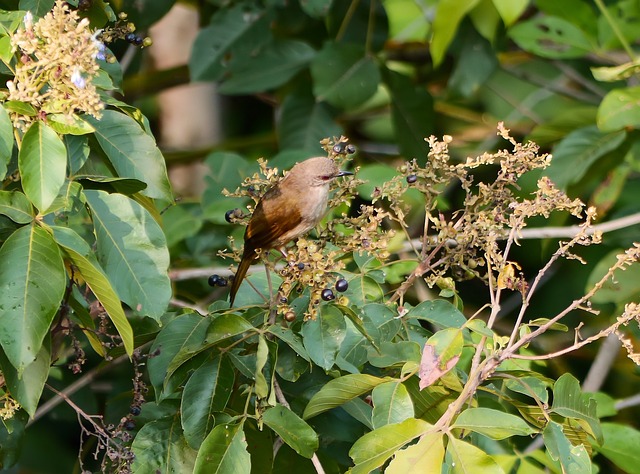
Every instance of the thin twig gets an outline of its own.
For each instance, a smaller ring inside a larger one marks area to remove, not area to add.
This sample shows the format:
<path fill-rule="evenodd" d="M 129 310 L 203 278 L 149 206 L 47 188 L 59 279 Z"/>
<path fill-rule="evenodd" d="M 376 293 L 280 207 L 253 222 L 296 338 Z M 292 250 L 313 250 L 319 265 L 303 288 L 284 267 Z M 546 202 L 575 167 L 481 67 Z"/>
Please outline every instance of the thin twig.
<path fill-rule="evenodd" d="M 82 388 L 93 382 L 97 376 L 128 359 L 128 356 L 125 354 L 113 360 L 108 364 L 98 366 L 84 374 L 84 375 L 60 392 L 54 389 L 51 390 L 59 395 L 50 399 L 46 402 L 39 406 L 35 413 L 33 418 L 28 422 L 27 426 L 28 426 L 34 423 L 58 405 L 64 401 L 70 396 Z"/>

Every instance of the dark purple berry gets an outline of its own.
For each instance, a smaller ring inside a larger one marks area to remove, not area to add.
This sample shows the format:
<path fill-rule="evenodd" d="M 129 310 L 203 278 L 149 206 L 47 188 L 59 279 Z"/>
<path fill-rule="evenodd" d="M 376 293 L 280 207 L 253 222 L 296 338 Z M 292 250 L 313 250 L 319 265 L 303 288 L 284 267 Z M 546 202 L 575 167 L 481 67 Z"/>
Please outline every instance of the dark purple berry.
<path fill-rule="evenodd" d="M 344 149 L 344 144 L 342 143 L 338 143 L 333 146 L 333 152 L 337 154 L 339 154 L 343 153 Z"/>
<path fill-rule="evenodd" d="M 127 420 L 124 424 L 124 429 L 128 431 L 134 430 L 136 426 L 134 421 L 132 420 Z"/>
<path fill-rule="evenodd" d="M 140 46 L 143 44 L 144 40 L 144 38 L 140 36 L 136 35 L 133 41 L 133 44 L 136 46 Z"/>
<path fill-rule="evenodd" d="M 215 274 L 212 274 L 208 279 L 208 284 L 213 287 L 218 286 L 219 284 L 220 279 L 221 279 L 219 275 Z"/>
<path fill-rule="evenodd" d="M 326 288 L 322 290 L 321 294 L 321 298 L 325 301 L 330 301 L 335 299 L 335 295 L 333 291 L 329 288 Z"/>
<path fill-rule="evenodd" d="M 302 271 L 303 270 L 305 269 L 305 264 L 303 263 L 298 263 L 297 268 L 298 266 L 298 269 Z"/>
<path fill-rule="evenodd" d="M 225 214 L 225 220 L 230 223 L 232 223 L 232 217 L 235 213 L 236 210 L 234 209 L 230 209 L 232 210 L 228 210 Z"/>
<path fill-rule="evenodd" d="M 345 149 L 346 153 L 349 154 L 353 154 L 356 152 L 356 148 L 354 145 L 350 144 L 348 144 Z"/>
<path fill-rule="evenodd" d="M 348 288 L 348 281 L 345 279 L 340 279 L 336 281 L 335 287 L 336 291 L 341 292 L 345 292 Z"/>
<path fill-rule="evenodd" d="M 130 411 L 130 413 L 134 416 L 139 416 L 141 413 L 141 408 L 138 406 L 131 406 Z"/>
<path fill-rule="evenodd" d="M 416 182 L 418 178 L 417 177 L 416 175 L 412 174 L 413 175 L 408 175 L 406 178 L 406 182 L 410 184 L 412 184 Z"/>
<path fill-rule="evenodd" d="M 125 40 L 130 43 L 133 44 L 135 41 L 137 36 L 133 33 L 129 33 L 125 36 Z"/>
<path fill-rule="evenodd" d="M 228 283 L 227 281 L 228 280 L 223 277 L 219 277 L 218 281 L 217 282 L 217 286 L 222 287 L 226 287 Z"/>

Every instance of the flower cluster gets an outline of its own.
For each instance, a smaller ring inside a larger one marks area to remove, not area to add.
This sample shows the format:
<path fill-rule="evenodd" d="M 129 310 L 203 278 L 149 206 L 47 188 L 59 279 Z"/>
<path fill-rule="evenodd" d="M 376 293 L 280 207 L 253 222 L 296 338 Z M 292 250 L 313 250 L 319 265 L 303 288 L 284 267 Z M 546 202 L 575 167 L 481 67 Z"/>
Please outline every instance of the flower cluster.
<path fill-rule="evenodd" d="M 20 408 L 20 406 L 17 401 L 12 398 L 7 392 L 0 397 L 0 402 L 2 402 L 2 406 L 0 406 L 0 420 L 7 420 L 13 418 L 15 414 Z"/>
<path fill-rule="evenodd" d="M 304 316 L 305 320 L 310 319 L 315 319 L 321 299 L 328 299 L 321 294 L 329 285 L 329 281 L 334 279 L 333 274 L 344 268 L 344 263 L 337 259 L 344 253 L 336 249 L 328 250 L 325 246 L 323 241 L 313 241 L 303 238 L 298 238 L 295 249 L 288 253 L 286 265 L 280 270 L 279 275 L 284 279 L 278 291 L 278 313 L 285 315 L 292 311 L 288 304 L 291 292 L 296 286 L 300 292 L 309 287 L 310 297 L 310 305 Z"/>
<path fill-rule="evenodd" d="M 24 24 L 11 37 L 12 50 L 18 53 L 14 79 L 6 83 L 9 91 L 8 100 L 19 101 L 30 105 L 40 114 L 62 114 L 71 122 L 76 112 L 84 112 L 99 119 L 104 106 L 101 101 L 93 81 L 99 70 L 98 59 L 105 57 L 105 47 L 91 30 L 88 18 L 81 19 L 76 11 L 70 9 L 66 1 L 57 0 L 51 12 L 35 22 L 30 12 L 25 13 Z M 29 114 L 12 111 L 12 119 L 15 127 L 23 130 L 27 129 L 35 117 Z"/>

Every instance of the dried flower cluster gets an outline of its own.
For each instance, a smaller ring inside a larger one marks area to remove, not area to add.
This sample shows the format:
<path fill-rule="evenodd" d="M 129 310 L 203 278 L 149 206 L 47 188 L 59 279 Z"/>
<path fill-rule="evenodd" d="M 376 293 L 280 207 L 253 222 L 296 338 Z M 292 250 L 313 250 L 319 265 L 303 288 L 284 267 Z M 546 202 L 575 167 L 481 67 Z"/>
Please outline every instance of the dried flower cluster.
<path fill-rule="evenodd" d="M 31 105 L 36 111 L 36 115 L 13 111 L 11 115 L 15 127 L 24 131 L 39 114 L 62 114 L 71 122 L 76 112 L 83 112 L 99 118 L 104 106 L 92 81 L 98 73 L 99 67 L 97 60 L 104 57 L 104 46 L 91 31 L 88 19 L 81 19 L 76 11 L 70 9 L 65 1 L 57 0 L 51 12 L 35 22 L 30 12 L 25 13 L 24 25 L 11 36 L 12 49 L 18 53 L 14 79 L 6 83 L 9 91 L 8 100 L 18 101 Z"/>

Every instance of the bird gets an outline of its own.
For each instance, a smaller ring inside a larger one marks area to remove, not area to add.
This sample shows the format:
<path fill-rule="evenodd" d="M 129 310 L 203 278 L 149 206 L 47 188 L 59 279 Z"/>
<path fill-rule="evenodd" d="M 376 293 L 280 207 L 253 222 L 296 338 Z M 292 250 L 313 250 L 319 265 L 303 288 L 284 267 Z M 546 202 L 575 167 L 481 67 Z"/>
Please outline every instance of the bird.
<path fill-rule="evenodd" d="M 284 178 L 268 190 L 258 202 L 244 234 L 244 247 L 241 260 L 230 288 L 230 307 L 232 307 L 238 290 L 250 266 L 258 257 L 256 252 L 260 249 L 265 250 L 276 249 L 286 256 L 284 249 L 286 244 L 314 228 L 325 214 L 328 200 L 330 184 L 335 178 L 354 174 L 348 171 L 341 171 L 333 159 L 325 157 L 313 157 L 294 165 Z"/>

